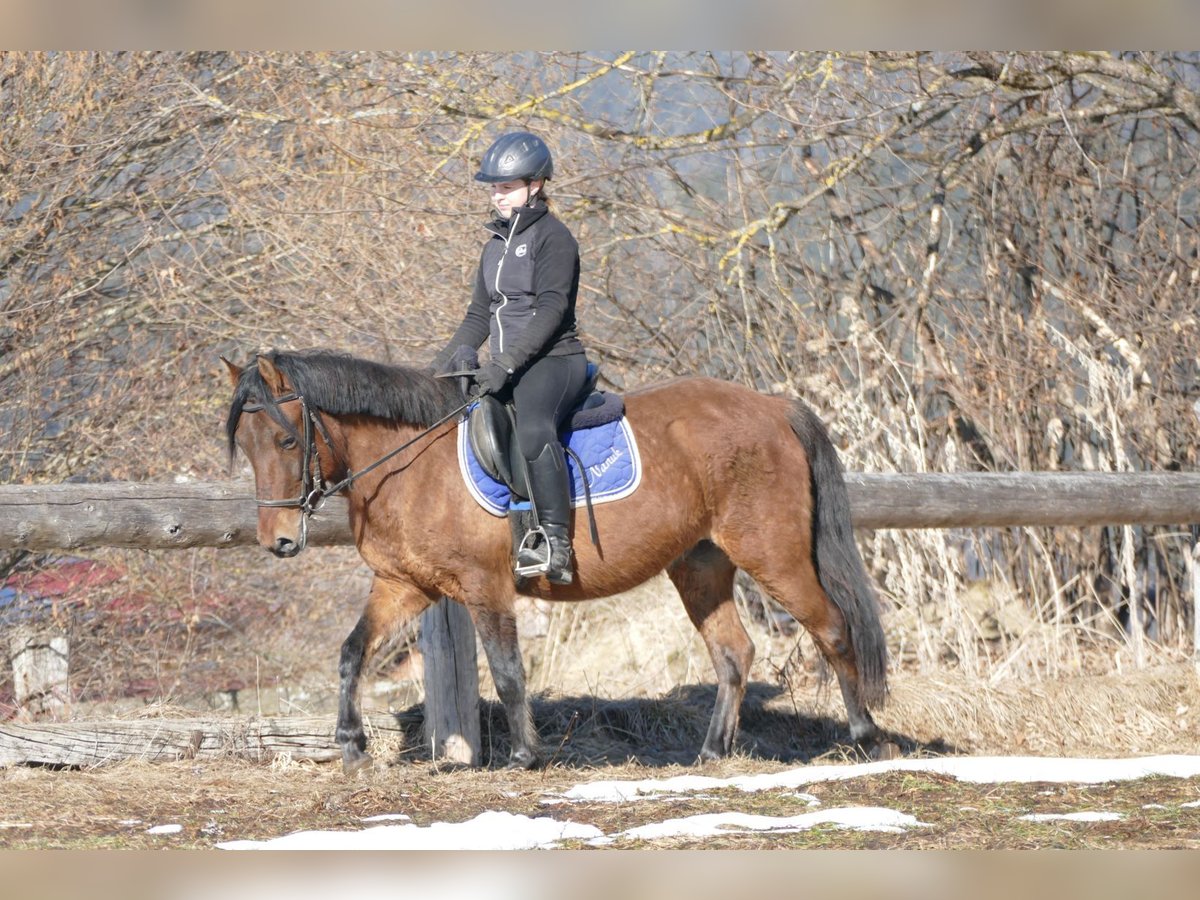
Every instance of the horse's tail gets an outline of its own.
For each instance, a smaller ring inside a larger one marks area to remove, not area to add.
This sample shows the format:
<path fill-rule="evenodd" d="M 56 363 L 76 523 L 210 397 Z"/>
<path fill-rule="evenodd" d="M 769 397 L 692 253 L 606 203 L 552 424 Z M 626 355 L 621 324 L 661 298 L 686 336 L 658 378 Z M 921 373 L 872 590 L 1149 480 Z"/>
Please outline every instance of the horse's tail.
<path fill-rule="evenodd" d="M 811 475 L 814 560 L 820 584 L 841 612 L 848 626 L 860 682 L 861 700 L 869 707 L 881 705 L 887 694 L 887 650 L 876 599 L 854 539 L 843 467 L 825 428 L 815 413 L 800 401 L 795 401 L 790 414 L 790 424 L 807 453 Z"/>

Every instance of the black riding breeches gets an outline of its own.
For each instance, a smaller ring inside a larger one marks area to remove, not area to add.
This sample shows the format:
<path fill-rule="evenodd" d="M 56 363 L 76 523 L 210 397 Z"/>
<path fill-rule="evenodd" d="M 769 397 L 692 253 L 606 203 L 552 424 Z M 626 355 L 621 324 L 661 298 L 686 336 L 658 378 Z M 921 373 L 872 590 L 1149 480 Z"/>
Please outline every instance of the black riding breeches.
<path fill-rule="evenodd" d="M 526 460 L 535 460 L 549 442 L 558 443 L 558 428 L 573 406 L 586 381 L 587 373 L 586 354 L 578 353 L 562 356 L 546 356 L 537 359 L 518 376 L 512 388 L 512 393 L 515 412 L 517 441 Z"/>

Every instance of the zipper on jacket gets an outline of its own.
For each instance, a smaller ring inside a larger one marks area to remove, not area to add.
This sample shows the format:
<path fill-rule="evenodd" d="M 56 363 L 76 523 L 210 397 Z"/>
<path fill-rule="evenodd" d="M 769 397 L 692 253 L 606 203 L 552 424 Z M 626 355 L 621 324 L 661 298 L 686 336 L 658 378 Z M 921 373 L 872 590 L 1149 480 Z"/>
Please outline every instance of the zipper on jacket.
<path fill-rule="evenodd" d="M 504 353 L 504 331 L 502 319 L 500 314 L 509 301 L 506 294 L 501 291 L 499 285 L 503 264 L 507 256 L 510 242 L 515 232 L 520 212 L 514 210 L 512 219 L 509 224 L 508 233 L 504 240 L 504 250 L 497 266 L 496 277 L 496 291 L 502 298 L 502 302 L 498 307 L 495 314 L 497 322 L 499 351 Z"/>

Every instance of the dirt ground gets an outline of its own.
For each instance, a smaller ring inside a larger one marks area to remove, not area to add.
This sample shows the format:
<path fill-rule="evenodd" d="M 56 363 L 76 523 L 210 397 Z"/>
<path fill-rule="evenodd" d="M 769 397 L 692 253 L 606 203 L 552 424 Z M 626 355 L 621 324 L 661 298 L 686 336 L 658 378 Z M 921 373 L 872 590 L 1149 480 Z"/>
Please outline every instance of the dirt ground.
<path fill-rule="evenodd" d="M 702 738 L 713 696 L 711 685 L 692 685 L 655 700 L 604 701 L 584 696 L 538 698 L 534 712 L 549 763 L 538 771 L 458 770 L 435 766 L 418 747 L 419 710 L 407 711 L 413 737 L 375 745 L 376 767 L 347 779 L 339 765 L 279 758 L 267 763 L 228 758 L 152 763 L 130 761 L 84 770 L 16 766 L 0 769 L 0 847 L 12 849 L 211 848 L 221 841 L 270 838 L 301 830 L 360 830 L 367 816 L 404 813 L 416 825 L 465 821 L 489 809 L 596 825 L 607 835 L 667 818 L 727 811 L 776 816 L 795 815 L 807 808 L 794 792 L 718 790 L 661 801 L 547 805 L 544 800 L 581 782 L 701 774 L 719 777 L 779 771 L 813 763 L 860 762 L 847 746 L 839 699 L 804 686 L 805 704 L 779 688 L 755 683 L 746 699 L 737 753 L 717 764 L 689 765 Z M 738 834 L 634 843 L 633 848 L 799 849 L 1200 848 L 1200 806 L 1200 779 L 1155 778 L 1101 785 L 1014 784 L 974 785 L 931 774 L 896 772 L 806 787 L 824 808 L 880 805 L 914 816 L 926 826 L 896 834 L 821 827 L 796 834 Z M 878 717 L 909 757 L 953 754 L 1111 757 L 1198 752 L 1200 696 L 1192 667 L 1183 665 L 1133 675 L 999 686 L 912 675 L 897 677 L 891 700 Z M 503 716 L 490 702 L 484 709 L 485 755 L 502 763 L 507 750 Z M 1034 823 L 1018 818 L 1026 813 L 1085 811 L 1119 812 L 1119 821 Z M 180 825 L 171 834 L 150 833 L 154 825 Z"/>

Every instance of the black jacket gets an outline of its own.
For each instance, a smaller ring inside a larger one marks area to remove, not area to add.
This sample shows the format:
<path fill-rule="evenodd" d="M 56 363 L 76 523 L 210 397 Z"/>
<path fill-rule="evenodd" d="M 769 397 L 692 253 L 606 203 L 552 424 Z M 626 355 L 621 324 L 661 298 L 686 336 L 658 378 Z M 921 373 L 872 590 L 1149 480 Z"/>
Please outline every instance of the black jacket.
<path fill-rule="evenodd" d="M 509 220 L 497 218 L 486 226 L 493 236 L 483 247 L 472 299 L 462 323 L 432 366 L 440 370 L 461 346 L 477 349 L 488 338 L 491 357 L 511 372 L 519 372 L 537 356 L 581 353 L 584 349 L 577 336 L 575 309 L 580 270 L 579 246 L 567 228 L 540 202 L 516 209 Z"/>

